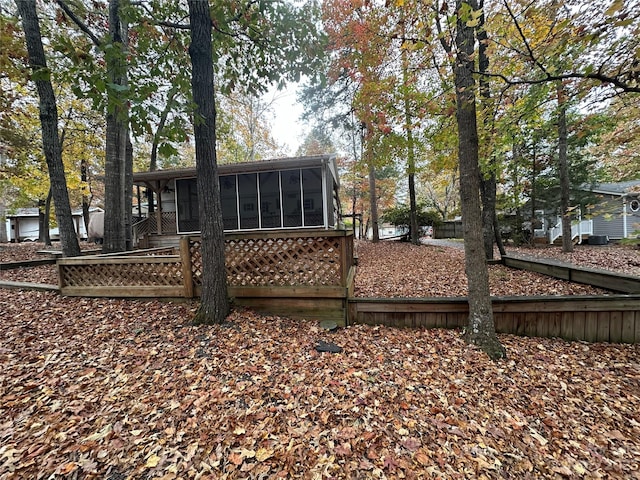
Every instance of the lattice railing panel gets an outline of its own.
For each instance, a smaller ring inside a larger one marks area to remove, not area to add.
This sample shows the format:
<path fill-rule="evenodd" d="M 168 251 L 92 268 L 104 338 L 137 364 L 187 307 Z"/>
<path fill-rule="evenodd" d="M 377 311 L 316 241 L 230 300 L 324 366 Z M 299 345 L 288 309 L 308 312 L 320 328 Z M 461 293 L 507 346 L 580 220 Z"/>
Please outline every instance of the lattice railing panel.
<path fill-rule="evenodd" d="M 150 233 L 150 222 L 149 218 L 144 218 L 133 224 L 132 229 L 133 227 L 134 236 L 140 238 Z"/>
<path fill-rule="evenodd" d="M 199 286 L 202 284 L 202 264 L 201 245 L 201 241 L 190 241 L 189 245 L 191 261 L 192 277 L 194 285 Z"/>
<path fill-rule="evenodd" d="M 161 217 L 161 225 L 163 234 L 173 234 L 177 232 L 176 219 L 176 212 L 162 212 Z M 154 234 L 158 234 L 157 221 L 157 213 L 154 212 L 149 214 L 147 218 L 147 222 L 148 224 L 147 229 L 148 233 Z"/>
<path fill-rule="evenodd" d="M 225 243 L 225 254 L 228 286 L 341 286 L 341 242 L 340 237 L 258 238 L 243 238 L 227 239 Z M 196 285 L 201 284 L 202 266 L 199 242 L 191 242 L 190 246 L 192 261 L 193 280 Z"/>
<path fill-rule="evenodd" d="M 174 260 L 150 263 L 133 260 L 129 263 L 120 263 L 61 265 L 60 271 L 62 284 L 66 287 L 106 287 L 111 286 L 115 287 L 130 286 L 183 286 L 183 279 L 180 262 Z"/>
<path fill-rule="evenodd" d="M 176 217 L 176 212 L 162 212 L 162 230 L 163 234 L 169 234 L 177 232 Z"/>

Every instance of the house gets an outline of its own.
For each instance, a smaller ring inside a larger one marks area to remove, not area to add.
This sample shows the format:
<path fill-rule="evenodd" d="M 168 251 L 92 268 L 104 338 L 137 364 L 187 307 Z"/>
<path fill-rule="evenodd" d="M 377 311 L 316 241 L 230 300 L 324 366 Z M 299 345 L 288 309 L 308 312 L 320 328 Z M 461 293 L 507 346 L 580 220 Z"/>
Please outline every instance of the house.
<path fill-rule="evenodd" d="M 40 211 L 36 206 L 32 208 L 19 208 L 13 213 L 6 215 L 7 238 L 10 242 L 37 241 L 39 238 L 39 231 Z M 75 228 L 79 239 L 87 239 L 87 234 L 83 218 L 82 210 L 76 210 L 71 213 Z M 56 239 L 59 237 L 58 227 L 54 227 L 50 229 L 50 239 Z M 102 209 L 95 207 L 90 209 L 90 216 L 98 212 L 102 212 Z"/>
<path fill-rule="evenodd" d="M 611 240 L 618 240 L 640 236 L 640 180 L 631 181 L 615 183 L 604 183 L 581 188 L 581 191 L 591 197 L 591 203 L 586 208 L 575 206 L 571 208 L 572 222 L 572 240 L 583 241 L 588 240 L 589 243 L 604 244 Z M 552 243 L 560 241 L 562 234 L 562 224 L 561 219 L 556 210 L 536 210 L 537 219 L 542 221 L 543 229 L 536 229 L 536 236 L 546 236 L 548 242 Z"/>
<path fill-rule="evenodd" d="M 338 192 L 339 184 L 335 155 L 317 155 L 301 157 L 284 158 L 218 166 L 224 232 L 243 232 L 267 230 L 296 229 L 334 229 L 339 227 L 340 207 Z M 133 183 L 147 189 L 148 217 L 134 226 L 134 239 L 139 246 L 160 246 L 176 242 L 176 236 L 198 234 L 200 230 L 198 200 L 195 168 L 134 172 Z"/>
<path fill-rule="evenodd" d="M 597 195 L 598 202 L 589 209 L 588 216 L 593 223 L 593 235 L 606 236 L 610 239 L 616 240 L 633 237 L 640 234 L 640 180 L 615 183 L 605 183 L 597 185 L 588 190 Z"/>

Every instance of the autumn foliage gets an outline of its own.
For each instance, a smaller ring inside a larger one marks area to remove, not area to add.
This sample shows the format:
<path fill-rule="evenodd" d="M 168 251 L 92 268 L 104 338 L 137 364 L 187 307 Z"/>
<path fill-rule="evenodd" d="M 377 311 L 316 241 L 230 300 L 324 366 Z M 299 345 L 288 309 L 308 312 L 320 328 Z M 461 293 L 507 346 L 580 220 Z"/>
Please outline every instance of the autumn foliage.
<path fill-rule="evenodd" d="M 106 299 L 71 298 L 49 293 L 1 289 L 0 294 L 0 478 L 213 479 L 272 478 L 638 478 L 637 462 L 640 455 L 640 371 L 638 346 L 597 344 L 499 335 L 510 354 L 508 361 L 488 362 L 484 354 L 465 343 L 457 330 L 399 330 L 358 325 L 327 333 L 314 322 L 259 315 L 247 310 L 234 311 L 226 325 L 196 326 L 189 324 L 196 304 Z M 323 340 L 343 347 L 340 354 L 320 353 L 314 348 Z M 416 263 L 418 248 L 433 255 L 444 247 L 411 247 Z M 381 244 L 390 251 L 406 248 L 399 244 Z"/>
<path fill-rule="evenodd" d="M 473 478 L 557 478 L 589 475 L 628 478 L 636 476 L 640 434 L 638 346 L 592 345 L 554 340 L 500 336 L 511 353 L 509 361 L 489 363 L 484 355 L 465 344 L 456 330 L 401 330 L 357 325 L 328 334 L 312 322 L 260 316 L 247 311 L 236 311 L 227 326 L 189 326 L 193 305 L 156 302 L 62 298 L 54 294 L 1 290 L 3 336 L 0 340 L 0 416 L 0 478 L 29 478 L 225 478 Z M 341 345 L 343 354 L 318 353 L 314 347 L 321 339 Z"/>

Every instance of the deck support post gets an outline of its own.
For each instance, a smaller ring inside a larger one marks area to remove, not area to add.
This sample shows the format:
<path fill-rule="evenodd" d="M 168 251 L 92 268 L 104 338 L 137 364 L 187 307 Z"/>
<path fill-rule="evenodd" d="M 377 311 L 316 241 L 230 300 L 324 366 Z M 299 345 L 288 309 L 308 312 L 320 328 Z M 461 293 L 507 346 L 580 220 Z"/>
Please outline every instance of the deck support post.
<path fill-rule="evenodd" d="M 183 236 L 180 240 L 180 255 L 182 266 L 182 273 L 184 285 L 184 298 L 194 298 L 194 288 L 192 274 L 192 268 L 190 248 L 190 240 L 188 236 Z"/>

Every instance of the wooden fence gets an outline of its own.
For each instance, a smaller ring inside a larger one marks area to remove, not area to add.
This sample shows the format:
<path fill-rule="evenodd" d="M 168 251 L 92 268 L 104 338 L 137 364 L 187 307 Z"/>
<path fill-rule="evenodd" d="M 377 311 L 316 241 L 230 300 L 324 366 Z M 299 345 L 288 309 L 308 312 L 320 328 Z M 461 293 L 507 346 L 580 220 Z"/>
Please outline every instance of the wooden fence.
<path fill-rule="evenodd" d="M 530 336 L 563 338 L 569 340 L 581 340 L 591 342 L 640 343 L 640 295 L 613 295 L 609 296 L 519 297 L 493 297 L 494 320 L 497 332 Z M 467 325 L 468 307 L 466 298 L 379 299 L 351 298 L 350 303 L 350 322 L 398 327 L 425 328 L 459 328 Z"/>
<path fill-rule="evenodd" d="M 225 236 L 226 271 L 229 294 L 237 305 L 247 305 L 257 310 L 277 314 L 320 319 L 332 319 L 346 325 L 348 296 L 352 294 L 355 271 L 353 267 L 353 238 L 351 233 L 343 230 L 293 230 L 288 231 L 230 234 Z M 163 248 L 89 257 L 60 259 L 58 263 L 61 294 L 83 296 L 147 297 L 192 297 L 200 295 L 202 286 L 202 269 L 201 240 L 195 237 L 181 237 L 179 248 Z"/>
<path fill-rule="evenodd" d="M 226 235 L 225 240 L 226 271 L 229 293 L 236 305 L 247 306 L 259 312 L 302 318 L 336 321 L 343 325 L 350 323 L 378 324 L 397 327 L 458 328 L 467 325 L 468 307 L 466 298 L 379 299 L 353 298 L 355 268 L 353 264 L 353 238 L 350 232 L 330 230 L 299 230 Z M 199 237 L 182 237 L 179 248 L 161 248 L 106 255 L 59 259 L 58 263 L 61 293 L 65 295 L 86 296 L 157 297 L 193 297 L 201 294 L 203 269 Z M 497 332 L 532 336 L 553 337 L 594 342 L 617 342 L 640 343 L 640 295 L 612 295 L 608 296 L 523 297 L 493 298 L 494 318 Z M 610 284 L 618 281 L 611 277 Z"/>
<path fill-rule="evenodd" d="M 618 292 L 632 294 L 640 294 L 640 277 L 599 269 L 581 267 L 555 260 L 534 258 L 512 255 L 504 255 L 501 262 L 508 267 L 531 271 L 573 282 L 586 284 Z"/>

